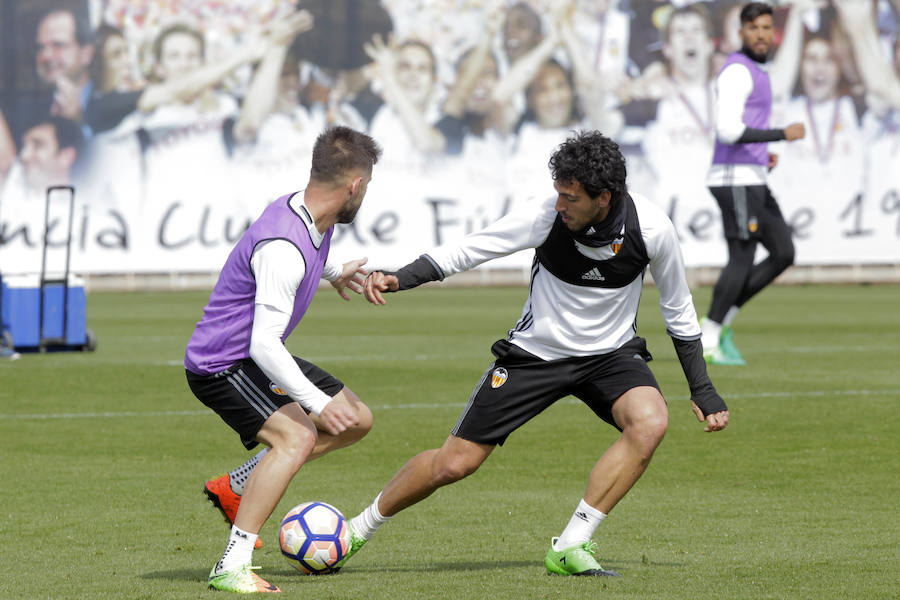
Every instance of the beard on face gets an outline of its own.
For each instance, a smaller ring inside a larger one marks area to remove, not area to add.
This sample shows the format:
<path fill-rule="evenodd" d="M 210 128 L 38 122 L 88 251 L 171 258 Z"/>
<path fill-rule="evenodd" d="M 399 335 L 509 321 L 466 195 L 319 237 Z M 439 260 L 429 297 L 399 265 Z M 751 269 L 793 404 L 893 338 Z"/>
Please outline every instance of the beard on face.
<path fill-rule="evenodd" d="M 761 63 L 767 62 L 768 53 L 761 54 L 757 53 L 748 46 L 745 43 L 742 47 L 742 52 L 756 62 Z"/>
<path fill-rule="evenodd" d="M 341 224 L 347 224 L 352 223 L 362 203 L 357 201 L 358 196 L 355 196 L 346 202 L 337 214 L 337 222 Z"/>

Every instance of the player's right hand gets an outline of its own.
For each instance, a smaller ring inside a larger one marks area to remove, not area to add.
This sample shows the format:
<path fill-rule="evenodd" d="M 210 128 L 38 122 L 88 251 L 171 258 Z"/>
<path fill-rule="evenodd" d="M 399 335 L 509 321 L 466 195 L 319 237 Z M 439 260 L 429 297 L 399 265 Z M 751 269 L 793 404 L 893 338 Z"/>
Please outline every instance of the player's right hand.
<path fill-rule="evenodd" d="M 376 305 L 385 305 L 386 303 L 383 297 L 382 293 L 388 291 L 396 291 L 400 288 L 398 278 L 394 275 L 389 275 L 378 271 L 374 271 L 367 276 L 364 285 L 364 293 L 367 300 Z"/>
<path fill-rule="evenodd" d="M 805 137 L 805 126 L 801 123 L 793 123 L 784 128 L 785 138 L 787 141 L 791 141 Z"/>
<path fill-rule="evenodd" d="M 730 414 L 727 409 L 706 415 L 703 412 L 696 403 L 692 399 L 692 408 L 698 420 L 698 421 L 707 423 L 703 431 L 708 432 L 719 431 L 728 426 L 730 418 Z"/>

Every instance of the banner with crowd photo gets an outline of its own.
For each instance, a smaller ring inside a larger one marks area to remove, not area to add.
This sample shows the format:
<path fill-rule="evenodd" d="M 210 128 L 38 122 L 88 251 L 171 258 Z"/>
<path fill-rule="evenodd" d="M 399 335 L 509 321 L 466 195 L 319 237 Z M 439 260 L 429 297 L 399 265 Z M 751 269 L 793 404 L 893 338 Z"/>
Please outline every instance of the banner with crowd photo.
<path fill-rule="evenodd" d="M 15 34 L 0 68 L 4 111 L 14 147 L 0 150 L 3 186 L 0 190 L 0 273 L 38 272 L 44 260 L 51 270 L 63 264 L 67 246 L 71 251 L 70 270 L 80 273 L 201 273 L 218 271 L 235 242 L 268 202 L 305 186 L 315 136 L 334 116 L 310 104 L 293 114 L 272 114 L 249 144 L 235 139 L 235 130 L 254 70 L 245 64 L 217 85 L 202 114 L 180 105 L 162 106 L 147 115 L 132 109 L 106 129 L 79 122 L 85 141 L 76 160 L 62 151 L 42 165 L 24 139 L 31 121 L 22 116 L 48 96 L 40 81 L 50 67 L 37 59 L 36 36 L 46 10 L 65 6 L 87 17 L 95 30 L 103 23 L 123 32 L 134 81 L 146 84 L 153 34 L 170 23 L 185 21 L 202 31 L 207 41 L 207 61 L 233 50 L 234 32 L 296 10 L 299 2 L 60 1 L 7 2 L 0 28 Z M 773 123 L 804 122 L 808 134 L 802 141 L 770 145 L 780 161 L 770 175 L 770 185 L 794 234 L 797 265 L 900 264 L 900 108 L 870 104 L 864 89 L 852 90 L 844 80 L 840 93 L 824 101 L 811 101 L 800 86 L 774 108 Z M 410 157 L 399 118 L 395 127 L 376 125 L 377 119 L 363 117 L 349 123 L 369 130 L 385 150 L 355 223 L 337 226 L 331 250 L 341 261 L 366 256 L 370 267 L 396 268 L 436 245 L 450 243 L 515 209 L 555 194 L 546 161 L 572 128 L 592 126 L 584 120 L 570 126 L 528 135 L 527 126 L 514 131 L 486 150 L 432 158 Z M 635 118 L 626 103 L 612 108 L 626 115 L 615 135 L 627 158 L 630 191 L 647 197 L 669 215 L 679 234 L 687 267 L 722 266 L 727 258 L 719 210 L 704 183 L 712 148 L 710 86 L 697 93 L 674 93 L 655 98 L 644 118 Z M 524 4 L 546 19 L 552 2 L 473 2 L 444 21 L 434 18 L 442 2 L 382 2 L 373 28 L 384 27 L 384 14 L 398 37 L 429 39 L 441 73 L 479 33 L 471 30 L 489 4 Z M 636 49 L 659 48 L 658 19 L 639 12 L 659 10 L 636 1 L 613 3 L 624 29 L 607 31 L 598 41 L 598 55 L 619 56 L 628 75 L 639 78 L 643 64 Z M 347 31 L 347 16 L 328 15 L 315 29 L 323 45 L 341 38 L 328 29 Z M 529 268 L 533 254 L 526 252 L 486 264 L 484 268 Z M 896 12 L 879 15 L 886 49 L 898 30 Z M 47 206 L 46 182 L 74 185 L 74 209 L 70 215 L 66 190 L 54 191 Z M 301 83 L 309 88 L 327 78 L 300 63 Z M 64 182 L 45 178 L 68 167 Z M 655 43 L 636 44 L 657 35 Z"/>

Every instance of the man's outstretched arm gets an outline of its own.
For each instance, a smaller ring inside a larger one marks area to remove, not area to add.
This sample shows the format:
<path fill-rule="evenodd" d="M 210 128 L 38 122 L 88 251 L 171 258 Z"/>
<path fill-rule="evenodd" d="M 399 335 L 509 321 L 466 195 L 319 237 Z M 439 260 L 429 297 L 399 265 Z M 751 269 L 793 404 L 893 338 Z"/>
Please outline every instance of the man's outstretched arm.
<path fill-rule="evenodd" d="M 444 280 L 444 275 L 440 267 L 426 254 L 395 272 L 385 271 L 375 271 L 368 275 L 365 281 L 364 288 L 365 297 L 370 302 L 377 305 L 386 305 L 382 293 L 410 289 L 431 281 Z"/>

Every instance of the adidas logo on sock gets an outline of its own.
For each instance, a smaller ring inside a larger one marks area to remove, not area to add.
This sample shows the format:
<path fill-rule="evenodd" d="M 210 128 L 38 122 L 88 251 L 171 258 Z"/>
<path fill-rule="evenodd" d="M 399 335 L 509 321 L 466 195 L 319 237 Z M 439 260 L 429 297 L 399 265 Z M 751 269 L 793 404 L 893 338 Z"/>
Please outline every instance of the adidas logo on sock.
<path fill-rule="evenodd" d="M 590 280 L 605 281 L 605 278 L 596 267 L 582 275 L 582 280 Z"/>

